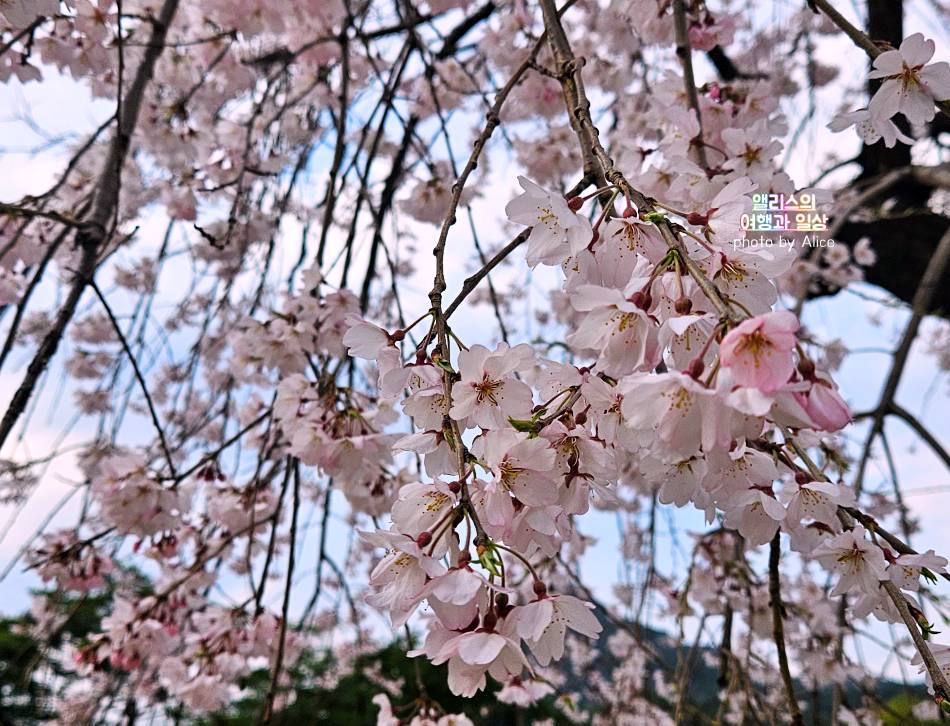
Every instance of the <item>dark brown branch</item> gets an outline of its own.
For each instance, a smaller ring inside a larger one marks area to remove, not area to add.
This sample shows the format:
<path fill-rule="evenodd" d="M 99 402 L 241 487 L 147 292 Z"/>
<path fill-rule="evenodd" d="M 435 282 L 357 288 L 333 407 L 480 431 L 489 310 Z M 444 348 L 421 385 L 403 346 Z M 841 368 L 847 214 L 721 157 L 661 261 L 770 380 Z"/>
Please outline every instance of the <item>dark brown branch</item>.
<path fill-rule="evenodd" d="M 793 726 L 803 726 L 803 719 L 794 689 L 794 682 L 791 676 L 786 649 L 784 631 L 784 607 L 782 602 L 779 566 L 781 550 L 780 537 L 780 532 L 777 530 L 770 544 L 769 569 L 769 587 L 770 605 L 772 613 L 773 637 L 777 650 L 780 670 L 789 708 L 789 713 Z"/>
<path fill-rule="evenodd" d="M 103 165 L 92 213 L 77 233 L 76 242 L 82 253 L 78 271 L 65 301 L 58 313 L 52 328 L 47 334 L 30 363 L 22 381 L 0 421 L 0 448 L 4 444 L 29 402 L 37 383 L 54 355 L 86 287 L 93 279 L 101 250 L 109 237 L 108 227 L 116 210 L 119 196 L 118 179 L 113 171 L 126 160 L 144 98 L 146 88 L 152 78 L 156 64 L 163 50 L 168 29 L 178 8 L 179 0 L 165 0 L 158 18 L 153 25 L 150 41 L 128 92 L 123 100 L 122 114 L 118 118 L 118 126 Z"/>
<path fill-rule="evenodd" d="M 292 511 L 290 529 L 290 537 L 288 545 L 288 560 L 286 581 L 284 593 L 278 645 L 271 682 L 266 696 L 260 723 L 269 724 L 272 719 L 280 675 L 282 670 L 286 645 L 288 618 L 293 576 L 295 565 L 295 551 L 297 543 L 297 525 L 300 502 L 300 471 L 299 462 L 295 459 L 293 463 L 293 475 L 294 479 Z"/>
<path fill-rule="evenodd" d="M 142 391 L 154 427 L 157 433 L 171 476 L 176 477 L 174 461 L 164 432 L 143 374 L 123 332 L 107 300 L 93 279 L 89 280 L 89 285 L 101 303 L 126 355 L 130 362 L 136 379 Z"/>
<path fill-rule="evenodd" d="M 921 322 L 925 316 L 938 287 L 939 282 L 950 264 L 950 229 L 940 240 L 915 294 L 912 309 L 912 314 L 893 357 L 890 370 L 874 413 L 871 428 L 867 436 L 855 479 L 855 489 L 858 494 L 863 490 L 864 474 L 874 440 L 882 432 L 885 417 L 895 400 L 896 393 Z"/>
<path fill-rule="evenodd" d="M 507 258 L 510 254 L 527 240 L 531 232 L 530 228 L 523 231 L 497 253 L 479 270 L 465 280 L 460 291 L 450 304 L 445 311 L 445 318 L 448 319 L 465 299 L 491 271 Z"/>
<path fill-rule="evenodd" d="M 948 469 L 950 469 L 950 454 L 929 430 L 922 424 L 918 418 L 894 402 L 890 402 L 889 411 L 903 420 L 916 432 L 921 439 L 925 441 L 928 445 L 941 460 Z"/>
<path fill-rule="evenodd" d="M 702 117 L 695 81 L 692 62 L 692 50 L 688 35 L 686 9 L 684 0 L 673 0 L 674 22 L 676 41 L 676 52 L 683 69 L 684 88 L 690 107 L 695 114 L 699 129 L 699 133 L 691 141 L 695 146 L 700 165 L 705 169 L 709 169 L 704 140 Z"/>

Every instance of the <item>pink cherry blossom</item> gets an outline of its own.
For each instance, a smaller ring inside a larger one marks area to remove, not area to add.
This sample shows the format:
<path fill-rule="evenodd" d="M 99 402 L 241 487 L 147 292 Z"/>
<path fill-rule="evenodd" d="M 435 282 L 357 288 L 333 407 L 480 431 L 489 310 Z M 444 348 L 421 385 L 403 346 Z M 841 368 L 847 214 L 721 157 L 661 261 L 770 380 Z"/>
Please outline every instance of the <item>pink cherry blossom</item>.
<path fill-rule="evenodd" d="M 360 532 L 360 537 L 373 546 L 385 548 L 389 551 L 377 564 L 370 575 L 369 583 L 373 589 L 367 600 L 372 606 L 390 611 L 394 627 L 400 627 L 414 610 L 428 577 L 438 577 L 445 572 L 445 567 L 432 557 L 424 553 L 416 541 L 405 535 L 395 532 Z"/>
<path fill-rule="evenodd" d="M 37 17 L 54 15 L 60 11 L 60 0 L 1 0 L 0 5 L 0 13 L 13 28 L 23 28 L 31 24 Z"/>
<path fill-rule="evenodd" d="M 885 556 L 880 548 L 867 540 L 865 527 L 856 524 L 853 529 L 829 539 L 813 551 L 812 555 L 828 569 L 841 575 L 832 591 L 836 595 L 858 590 L 873 596 L 878 595 L 880 581 L 887 579 Z"/>
<path fill-rule="evenodd" d="M 347 349 L 350 355 L 371 360 L 377 359 L 384 347 L 390 344 L 391 340 L 389 334 L 384 330 L 370 323 L 356 319 L 343 336 L 343 344 Z"/>
<path fill-rule="evenodd" d="M 558 660 L 563 656 L 566 631 L 569 629 L 591 638 L 596 638 L 603 628 L 591 611 L 595 606 L 572 596 L 558 594 L 546 596 L 515 609 L 510 616 L 515 623 L 518 634 L 526 643 L 540 665 L 547 666 L 554 660 Z"/>
<path fill-rule="evenodd" d="M 935 644 L 931 646 L 931 651 L 945 678 L 950 677 L 950 645 L 940 644 Z M 924 664 L 920 653 L 914 655 L 910 662 L 919 667 L 918 671 L 924 675 L 929 688 L 933 693 L 933 681 L 930 673 Z"/>
<path fill-rule="evenodd" d="M 824 12 L 769 13 L 759 8 L 650 0 L 376 3 L 335 0 L 151 0 L 141 3 L 0 0 L 0 81 L 24 108 L 10 117 L 10 155 L 0 214 L 0 381 L 9 394 L 0 425 L 0 504 L 13 512 L 0 538 L 13 549 L 3 572 L 46 582 L 14 633 L 43 644 L 35 666 L 48 696 L 41 707 L 67 724 L 107 721 L 129 704 L 141 722 L 228 717 L 254 673 L 266 672 L 261 721 L 285 721 L 300 682 L 299 658 L 322 661 L 321 688 L 369 678 L 383 726 L 472 726 L 498 715 L 491 699 L 585 723 L 668 723 L 690 706 L 678 679 L 633 632 L 653 627 L 679 652 L 693 633 L 732 652 L 709 663 L 720 672 L 720 722 L 795 720 L 803 690 L 782 685 L 779 641 L 801 686 L 868 681 L 879 663 L 849 659 L 882 622 L 895 626 L 896 659 L 930 647 L 910 634 L 927 633 L 947 560 L 932 549 L 913 555 L 900 541 L 909 531 L 922 549 L 926 522 L 899 488 L 933 457 L 902 458 L 881 443 L 881 424 L 855 442 L 849 407 L 878 373 L 914 377 L 922 366 L 950 370 L 950 336 L 937 321 L 908 323 L 929 339 L 901 366 L 865 365 L 882 351 L 843 332 L 850 310 L 831 294 L 866 279 L 911 303 L 912 291 L 895 283 L 893 230 L 913 229 L 905 204 L 940 215 L 938 142 L 909 134 L 950 100 L 950 67 L 919 32 L 889 51 Z M 914 167 L 902 177 L 889 167 L 896 157 L 822 145 L 820 123 L 837 131 L 853 126 L 863 143 L 909 144 Z M 442 667 L 402 680 L 377 664 L 409 639 L 411 653 Z M 477 712 L 451 714 L 427 682 L 433 672 L 466 699 L 495 684 Z M 905 387 L 889 385 L 867 410 L 911 419 Z M 830 719 L 871 723 L 880 705 L 853 693 Z M 909 325 L 898 312 L 855 289 L 878 331 Z M 97 618 L 82 638 L 68 637 L 73 601 L 93 596 Z M 916 413 L 909 433 L 939 453 L 937 420 Z M 873 98 L 836 67 L 861 67 L 873 55 Z M 926 675 L 946 694 L 947 652 L 935 645 Z M 44 100 L 49 93 L 79 103 L 60 119 Z M 910 254 L 938 240 L 908 234 Z M 846 245 L 826 242 L 825 213 Z M 880 180 L 888 198 L 862 198 Z M 600 642 L 605 617 L 618 625 Z"/>
<path fill-rule="evenodd" d="M 757 185 L 751 179 L 745 176 L 740 176 L 723 187 L 709 202 L 705 227 L 711 239 L 716 243 L 724 247 L 732 247 L 733 240 L 742 237 L 741 217 L 744 213 L 748 213 L 751 209 L 751 201 L 748 196 Z"/>
<path fill-rule="evenodd" d="M 509 682 L 498 692 L 497 697 L 500 702 L 512 704 L 524 708 L 530 706 L 554 692 L 553 686 L 541 680 L 515 678 Z"/>
<path fill-rule="evenodd" d="M 510 430 L 492 431 L 485 434 L 475 443 L 473 450 L 489 469 L 493 477 L 493 483 L 485 489 L 494 492 L 492 498 L 513 495 L 521 502 L 533 506 L 543 506 L 555 503 L 558 498 L 558 482 L 550 475 L 557 456 L 544 438 L 531 438 L 527 435 Z M 493 518 L 493 524 L 501 523 Z"/>
<path fill-rule="evenodd" d="M 728 333 L 722 341 L 720 355 L 723 364 L 732 370 L 735 383 L 756 388 L 766 393 L 773 392 L 788 381 L 794 369 L 792 354 L 796 343 L 795 333 L 799 327 L 798 321 L 792 313 L 784 310 L 760 315 L 742 322 Z"/>
<path fill-rule="evenodd" d="M 918 591 L 920 587 L 919 579 L 924 568 L 930 571 L 931 575 L 945 574 L 948 563 L 947 559 L 937 554 L 931 549 L 926 552 L 919 554 L 903 554 L 897 557 L 894 562 L 888 565 L 887 571 L 891 581 L 902 590 Z"/>
<path fill-rule="evenodd" d="M 846 487 L 826 482 L 809 482 L 798 486 L 787 505 L 787 515 L 790 522 L 800 522 L 806 519 L 815 520 L 835 528 L 838 524 L 837 510 L 839 506 L 852 506 L 854 502 L 854 493 Z"/>
<path fill-rule="evenodd" d="M 887 119 L 899 112 L 904 114 L 912 124 L 922 124 L 932 119 L 935 114 L 934 101 L 950 98 L 950 65 L 946 62 L 928 63 L 935 53 L 934 41 L 925 39 L 921 33 L 916 33 L 903 40 L 898 50 L 885 51 L 874 60 L 873 69 L 867 76 L 872 79 L 885 79 L 871 100 L 868 109 L 871 117 Z"/>
<path fill-rule="evenodd" d="M 399 531 L 412 537 L 417 537 L 423 532 L 433 533 L 436 525 L 444 521 L 448 513 L 456 504 L 456 497 L 446 485 L 440 482 L 429 483 L 413 482 L 402 487 L 399 491 L 398 498 L 392 505 L 392 518 Z"/>
<path fill-rule="evenodd" d="M 430 630 L 421 649 L 410 652 L 409 656 L 426 655 L 436 664 L 448 663 L 448 684 L 451 692 L 467 698 L 486 687 L 486 673 L 490 673 L 495 680 L 506 681 L 522 673 L 529 665 L 510 626 L 505 625 L 501 631 L 482 629 L 461 634 L 436 627 Z"/>
<path fill-rule="evenodd" d="M 838 431 L 852 421 L 850 409 L 841 397 L 834 382 L 826 375 L 818 371 L 814 376 L 806 390 L 794 393 L 795 398 L 807 414 L 815 428 L 830 432 Z"/>
<path fill-rule="evenodd" d="M 657 355 L 655 326 L 645 310 L 624 298 L 623 294 L 618 291 L 594 286 L 581 286 L 572 297 L 572 303 L 577 310 L 588 313 L 568 339 L 569 344 L 580 350 L 592 349 L 600 359 L 598 369 L 611 376 L 621 376 L 634 371 L 654 367 Z"/>
<path fill-rule="evenodd" d="M 837 114 L 828 125 L 828 128 L 834 132 L 839 132 L 854 125 L 859 136 L 866 144 L 873 145 L 883 138 L 887 148 L 893 148 L 898 141 L 909 145 L 914 143 L 914 139 L 908 136 L 889 118 L 873 116 L 867 108 L 855 111 Z"/>
<path fill-rule="evenodd" d="M 642 373 L 633 374 L 625 378 L 622 387 L 624 397 L 621 407 L 626 426 L 635 436 L 635 440 L 645 445 L 655 436 L 663 443 L 671 454 L 689 458 L 700 449 L 704 419 L 709 417 L 715 394 L 689 376 L 677 372 L 657 375 Z"/>
<path fill-rule="evenodd" d="M 568 257 L 586 246 L 591 240 L 591 228 L 587 219 L 572 211 L 563 198 L 542 188 L 524 177 L 518 177 L 524 193 L 506 205 L 506 214 L 511 221 L 531 227 L 528 245 L 527 262 L 532 268 L 538 264 L 559 265 Z"/>
<path fill-rule="evenodd" d="M 751 545 L 763 545 L 772 539 L 787 514 L 785 507 L 770 494 L 758 489 L 751 489 L 734 494 L 721 504 L 725 514 L 723 522 L 726 527 L 735 528 Z"/>
<path fill-rule="evenodd" d="M 532 393 L 529 387 L 514 376 L 516 372 L 527 368 L 534 355 L 531 347 L 524 344 L 511 348 L 506 344 L 502 343 L 493 351 L 479 344 L 459 354 L 459 371 L 462 379 L 454 384 L 452 390 L 453 403 L 450 414 L 455 420 L 465 421 L 467 425 L 476 425 L 488 428 L 505 428 L 509 418 L 523 419 L 529 416 L 532 405 Z"/>

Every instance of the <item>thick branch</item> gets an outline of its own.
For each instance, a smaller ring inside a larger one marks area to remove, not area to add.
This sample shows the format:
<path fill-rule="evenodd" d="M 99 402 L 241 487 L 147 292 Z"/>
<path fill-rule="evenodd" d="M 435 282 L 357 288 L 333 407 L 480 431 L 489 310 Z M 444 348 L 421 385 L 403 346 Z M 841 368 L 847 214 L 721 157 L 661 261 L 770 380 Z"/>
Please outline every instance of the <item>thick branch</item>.
<path fill-rule="evenodd" d="M 874 440 L 882 432 L 885 417 L 895 401 L 896 393 L 921 322 L 925 316 L 945 271 L 950 263 L 950 229 L 940 240 L 915 294 L 912 307 L 912 314 L 893 358 L 890 370 L 876 408 L 870 430 L 867 437 L 855 480 L 856 493 L 860 493 L 863 487 L 864 474 Z"/>
<path fill-rule="evenodd" d="M 791 719 L 793 726 L 802 726 L 804 722 L 794 691 L 794 684 L 790 672 L 784 634 L 784 607 L 782 603 L 779 565 L 781 548 L 780 539 L 780 532 L 777 531 L 770 544 L 769 569 L 769 584 L 770 606 L 772 611 L 773 637 L 777 650 L 781 675 L 786 694 Z"/>
<path fill-rule="evenodd" d="M 152 78 L 156 64 L 163 50 L 168 29 L 178 8 L 179 0 L 165 0 L 158 18 L 153 22 L 150 40 L 129 90 L 123 99 L 116 132 L 103 165 L 91 215 L 83 223 L 76 236 L 76 245 L 82 249 L 81 261 L 67 298 L 57 315 L 53 326 L 42 342 L 28 367 L 24 378 L 0 421 L 0 449 L 25 409 L 41 376 L 55 353 L 86 287 L 94 277 L 100 252 L 109 238 L 109 227 L 118 203 L 119 193 L 119 178 L 115 171 L 125 162 L 144 99 L 145 91 Z"/>

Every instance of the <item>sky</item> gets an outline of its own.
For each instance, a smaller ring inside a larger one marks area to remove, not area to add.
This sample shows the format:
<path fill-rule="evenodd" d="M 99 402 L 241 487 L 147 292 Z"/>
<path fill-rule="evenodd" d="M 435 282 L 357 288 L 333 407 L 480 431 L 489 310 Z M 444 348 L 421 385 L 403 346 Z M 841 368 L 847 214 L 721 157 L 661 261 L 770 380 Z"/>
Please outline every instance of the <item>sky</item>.
<path fill-rule="evenodd" d="M 55 147 L 29 153 L 47 141 L 20 119 L 25 109 L 50 139 L 93 129 L 113 111 L 109 103 L 92 100 L 83 88 L 70 79 L 49 72 L 45 82 L 22 87 L 15 81 L 0 87 L 0 143 L 7 150 L 0 159 L 6 172 L 0 175 L 0 200 L 9 202 L 47 188 L 62 165 L 62 150 Z M 875 404 L 891 360 L 885 352 L 894 348 L 906 321 L 907 310 L 885 310 L 860 295 L 881 296 L 880 290 L 858 285 L 855 290 L 810 303 L 803 321 L 820 340 L 842 339 L 857 353 L 849 357 L 836 377 L 854 411 L 868 410 Z M 914 544 L 950 554 L 950 530 L 945 526 L 950 478 L 934 455 L 901 422 L 889 420 L 886 428 L 908 506 L 924 532 Z M 53 527 L 74 522 L 84 497 L 74 486 L 81 478 L 69 453 L 49 464 L 39 489 L 22 508 L 0 507 L 0 574 L 4 571 L 34 531 L 49 518 Z M 950 382 L 925 353 L 926 331 L 945 322 L 926 320 L 922 337 L 915 343 L 896 400 L 920 418 L 942 442 L 950 442 L 950 418 L 946 414 Z M 76 418 L 69 385 L 61 386 L 60 363 L 54 362 L 18 453 L 36 455 L 51 448 L 85 440 L 93 420 Z M 598 597 L 609 602 L 623 565 L 617 554 L 616 521 L 611 513 L 595 513 L 580 520 L 580 531 L 598 537 L 581 564 L 584 578 Z M 497 219 L 494 242 L 510 239 L 514 231 L 502 218 L 501 209 L 516 193 L 516 182 L 501 153 L 492 153 L 492 183 L 482 186 L 485 193 L 471 204 L 478 220 Z M 557 282 L 550 271 L 529 273 L 519 257 L 514 266 L 496 277 L 499 285 L 520 285 L 531 292 L 520 324 L 520 339 L 531 339 L 533 311 L 546 306 L 544 292 Z M 820 125 L 814 123 L 799 142 L 803 149 L 788 170 L 800 185 L 812 179 L 828 152 L 854 140 L 834 136 Z M 413 225 L 418 241 L 417 272 L 404 287 L 404 306 L 409 319 L 428 307 L 425 295 L 431 285 L 431 246 L 437 228 Z M 700 512 L 666 509 L 660 520 L 660 569 L 680 564 L 673 533 L 688 548 L 686 532 L 705 529 Z M 39 584 L 32 573 L 24 572 L 19 562 L 4 582 L 0 613 L 17 613 L 29 607 L 28 589 Z M 470 245 L 463 218 L 450 237 L 448 259 L 449 297 L 467 275 Z M 455 328 L 466 333 L 466 343 L 492 343 L 497 337 L 493 327 L 484 325 L 488 309 L 463 306 L 456 315 Z M 304 509 L 300 589 L 305 591 L 312 580 L 313 554 L 320 524 L 311 510 Z M 26 358 L 21 349 L 9 369 L 0 374 L 0 401 L 8 401 L 22 376 Z M 342 506 L 335 507 L 330 552 L 339 560 L 347 545 L 348 533 Z M 868 489 L 889 488 L 887 473 L 874 464 L 868 472 Z M 154 244 L 165 226 L 158 217 L 141 226 Z M 281 248 L 282 266 L 289 267 L 298 254 L 296 243 L 290 241 Z M 858 447 L 864 440 L 865 425 L 849 429 L 848 436 Z M 311 164 L 315 186 L 325 162 L 317 154 Z M 469 139 L 470 123 L 460 118 L 457 138 Z M 846 42 L 833 41 L 822 51 L 833 57 Z M 129 433 L 149 434 L 145 423 L 132 421 Z M 926 22 L 927 14 L 913 11 L 908 24 Z M 176 291 L 164 277 L 162 295 L 173 297 Z M 863 77 L 863 66 L 842 69 L 856 78 Z M 39 300 L 51 303 L 54 291 L 46 288 Z M 280 596 L 280 586 L 269 589 L 273 603 Z M 897 665 L 888 660 L 888 674 L 897 675 Z M 819 95 L 819 109 L 827 110 L 828 101 Z M 709 69 L 699 69 L 701 83 Z"/>

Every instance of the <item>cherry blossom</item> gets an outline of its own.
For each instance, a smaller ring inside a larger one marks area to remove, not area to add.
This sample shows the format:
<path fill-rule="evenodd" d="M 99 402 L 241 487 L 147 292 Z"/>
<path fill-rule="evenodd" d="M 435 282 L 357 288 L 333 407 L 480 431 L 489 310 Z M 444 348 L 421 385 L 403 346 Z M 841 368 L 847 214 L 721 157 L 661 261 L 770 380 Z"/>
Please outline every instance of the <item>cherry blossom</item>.
<path fill-rule="evenodd" d="M 850 409 L 841 397 L 834 382 L 824 373 L 816 371 L 808 381 L 808 388 L 794 394 L 796 399 L 808 415 L 815 428 L 831 432 L 839 430 L 852 421 Z"/>
<path fill-rule="evenodd" d="M 627 427 L 637 433 L 641 442 L 646 442 L 655 435 L 666 447 L 670 453 L 683 457 L 689 457 L 697 452 L 701 444 L 704 419 L 708 419 L 715 394 L 689 376 L 677 372 L 657 375 L 643 373 L 627 376 L 624 381 L 621 409 Z"/>
<path fill-rule="evenodd" d="M 903 554 L 897 557 L 893 563 L 888 564 L 888 573 L 892 582 L 902 589 L 914 591 L 920 589 L 920 583 L 919 579 L 924 570 L 928 571 L 927 578 L 933 580 L 935 574 L 945 574 L 948 562 L 946 558 L 938 555 L 932 549 L 922 554 Z"/>
<path fill-rule="evenodd" d="M 391 338 L 387 332 L 378 327 L 363 321 L 359 321 L 349 328 L 343 337 L 343 344 L 347 349 L 350 355 L 371 360 L 376 360 L 384 347 L 390 344 Z"/>
<path fill-rule="evenodd" d="M 817 481 L 798 485 L 787 506 L 787 516 L 792 521 L 799 522 L 805 519 L 815 520 L 831 527 L 836 527 L 838 522 L 837 512 L 838 506 L 851 506 L 854 502 L 854 493 L 845 487 L 825 482 Z"/>
<path fill-rule="evenodd" d="M 888 119 L 900 111 L 911 123 L 920 124 L 931 120 L 935 115 L 934 101 L 950 98 L 950 66 L 947 62 L 929 63 L 935 52 L 934 41 L 925 39 L 921 33 L 916 33 L 904 39 L 898 49 L 883 52 L 874 60 L 873 69 L 867 76 L 872 79 L 885 79 L 869 103 L 868 110 L 872 118 Z"/>
<path fill-rule="evenodd" d="M 799 699 L 810 688 L 850 688 L 832 719 L 871 722 L 876 715 L 851 687 L 875 671 L 850 659 L 879 620 L 895 626 L 894 656 L 906 661 L 934 631 L 927 618 L 946 609 L 939 581 L 948 561 L 923 543 L 922 520 L 899 494 L 906 442 L 889 428 L 894 415 L 943 460 L 940 443 L 902 402 L 901 375 L 931 359 L 950 369 L 946 326 L 920 312 L 939 308 L 939 286 L 909 294 L 891 265 L 894 228 L 929 254 L 905 256 L 916 280 L 932 250 L 919 211 L 938 218 L 934 128 L 904 129 L 932 120 L 950 98 L 950 68 L 919 32 L 890 50 L 846 24 L 841 63 L 862 63 L 867 50 L 879 90 L 865 101 L 821 57 L 842 20 L 816 7 L 781 15 L 654 0 L 540 3 L 433 0 L 414 8 L 318 2 L 1 2 L 0 81 L 28 94 L 44 76 L 92 100 L 91 122 L 53 135 L 25 109 L 21 122 L 60 156 L 10 184 L 22 197 L 0 205 L 0 368 L 12 395 L 0 422 L 0 504 L 27 513 L 35 496 L 49 521 L 3 567 L 45 582 L 23 627 L 42 644 L 42 686 L 62 723 L 111 722 L 124 702 L 144 720 L 226 718 L 264 669 L 261 723 L 281 720 L 299 685 L 301 654 L 331 656 L 318 681 L 334 685 L 358 670 L 373 682 L 380 725 L 465 726 L 492 711 L 449 714 L 423 682 L 364 665 L 393 642 L 438 666 L 453 695 L 557 711 L 576 723 L 673 723 L 693 704 L 681 681 L 636 634 L 647 627 L 664 631 L 663 647 L 703 652 L 719 677 L 719 722 L 801 720 Z M 855 343 L 823 309 L 837 290 L 886 330 L 902 316 L 853 285 L 865 277 L 914 307 L 883 390 L 852 377 Z M 815 202 L 839 241 L 807 237 L 825 224 L 788 208 L 788 225 L 759 231 L 763 206 L 792 195 Z M 813 152 L 821 125 L 855 131 L 868 148 L 855 158 L 843 145 Z M 946 650 L 934 645 L 924 666 L 938 703 L 950 698 Z M 94 602 L 98 622 L 75 639 L 70 607 Z M 41 482 L 52 477 L 77 496 L 46 506 Z M 902 155 L 880 154 L 879 142 L 912 144 L 913 170 Z M 851 400 L 862 403 L 867 428 L 852 428 Z M 14 517 L 2 537 L 27 529 Z"/>
<path fill-rule="evenodd" d="M 931 649 L 933 654 L 945 677 L 950 673 L 950 645 L 936 644 Z M 912 659 L 910 664 L 919 666 L 919 672 L 925 675 L 928 686 L 933 690 L 933 682 L 931 674 L 924 664 L 921 656 L 917 654 Z"/>
<path fill-rule="evenodd" d="M 763 545 L 773 538 L 781 523 L 787 514 L 785 507 L 770 494 L 759 489 L 750 489 L 735 494 L 721 503 L 725 513 L 723 522 L 728 527 L 734 528 L 753 545 Z"/>
<path fill-rule="evenodd" d="M 518 177 L 524 193 L 507 204 L 506 213 L 512 222 L 532 226 L 528 241 L 528 263 L 532 268 L 538 264 L 559 265 L 568 257 L 577 252 L 591 241 L 591 229 L 588 221 L 571 210 L 563 198 L 545 190 L 524 177 Z"/>
<path fill-rule="evenodd" d="M 832 571 L 840 575 L 833 590 L 834 595 L 859 590 L 871 596 L 878 595 L 880 581 L 887 579 L 885 558 L 881 549 L 867 540 L 865 527 L 856 524 L 854 528 L 829 539 L 813 551 L 812 556 Z"/>
<path fill-rule="evenodd" d="M 914 139 L 903 133 L 897 125 L 888 118 L 874 117 L 868 109 L 861 109 L 856 111 L 836 115 L 828 125 L 833 132 L 840 132 L 854 125 L 860 138 L 869 145 L 875 144 L 883 138 L 887 148 L 893 148 L 898 141 L 907 144 L 914 144 Z"/>
<path fill-rule="evenodd" d="M 564 654 L 564 640 L 567 628 L 594 639 L 603 629 L 591 611 L 593 606 L 572 596 L 558 594 L 545 596 L 533 602 L 517 608 L 510 617 L 514 619 L 519 636 L 524 639 L 540 665 L 547 666 L 554 660 L 559 660 Z"/>
<path fill-rule="evenodd" d="M 795 333 L 800 326 L 793 313 L 778 311 L 751 318 L 741 323 L 726 335 L 721 344 L 721 358 L 723 365 L 730 367 L 736 384 L 751 386 L 767 393 L 774 391 L 788 381 L 794 369 L 794 362 L 791 353 L 796 343 Z"/>
<path fill-rule="evenodd" d="M 425 654 L 436 664 L 448 663 L 448 685 L 454 694 L 469 697 L 486 686 L 486 673 L 490 673 L 496 680 L 505 680 L 521 674 L 524 669 L 530 669 L 529 663 L 520 648 L 518 642 L 511 637 L 511 627 L 506 624 L 501 632 L 485 628 L 471 632 L 456 634 L 446 630 L 430 630 L 423 647 L 417 651 L 410 652 L 410 656 Z"/>
<path fill-rule="evenodd" d="M 60 11 L 60 0 L 1 0 L 0 5 L 0 12 L 9 24 L 15 28 L 22 28 L 28 26 L 38 17 L 54 15 Z"/>
<path fill-rule="evenodd" d="M 608 375 L 619 376 L 649 367 L 656 360 L 657 350 L 655 328 L 643 307 L 629 301 L 618 291 L 592 286 L 582 286 L 571 299 L 576 310 L 589 312 L 569 338 L 568 342 L 579 350 L 592 349 L 601 357 L 600 369 Z"/>
<path fill-rule="evenodd" d="M 389 553 L 379 561 L 370 576 L 370 584 L 374 589 L 368 600 L 373 606 L 389 610 L 395 626 L 401 625 L 410 615 L 425 584 L 427 577 L 437 576 L 445 572 L 444 566 L 431 556 L 424 553 L 415 540 L 397 532 L 377 532 L 360 532 L 361 537 L 370 544 L 387 549 Z"/>
<path fill-rule="evenodd" d="M 557 501 L 557 483 L 549 474 L 554 464 L 556 454 L 542 438 L 529 439 L 527 435 L 510 430 L 486 432 L 476 443 L 472 450 L 488 466 L 494 481 L 486 486 L 488 519 L 497 525 L 508 521 L 512 506 L 509 493 L 522 503 L 533 506 L 545 506 Z"/>
<path fill-rule="evenodd" d="M 457 420 L 488 428 L 502 428 L 508 425 L 508 418 L 522 419 L 529 415 L 532 404 L 532 396 L 530 388 L 513 376 L 517 371 L 526 369 L 534 354 L 531 347 L 523 344 L 512 348 L 501 342 L 494 352 L 479 344 L 459 355 L 459 371 L 462 379 L 453 385 L 452 394 L 453 404 L 449 414 Z"/>

